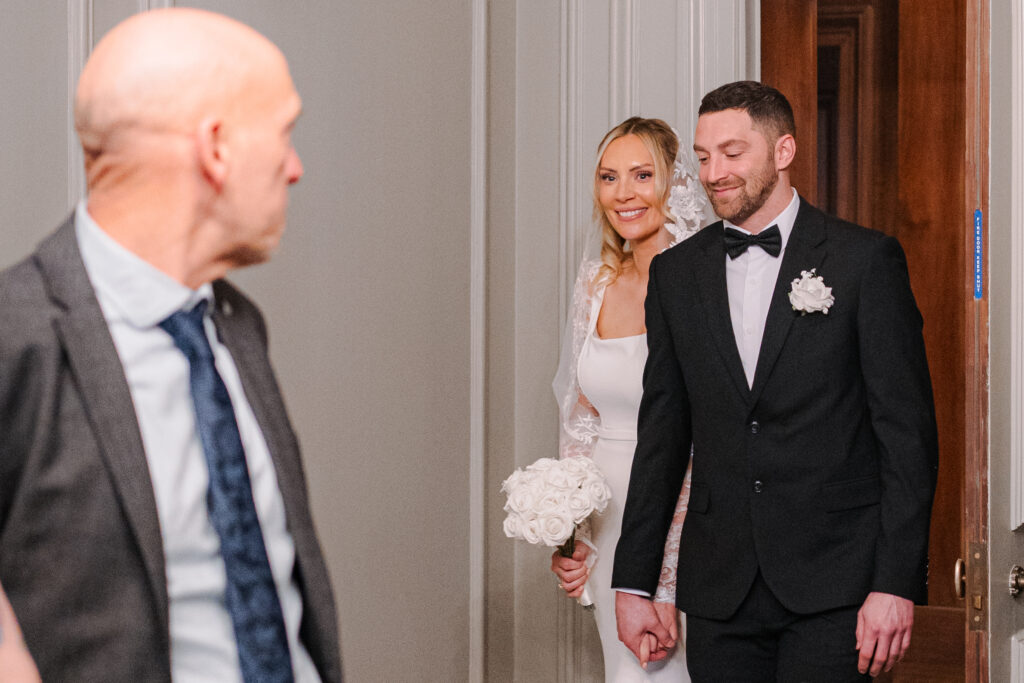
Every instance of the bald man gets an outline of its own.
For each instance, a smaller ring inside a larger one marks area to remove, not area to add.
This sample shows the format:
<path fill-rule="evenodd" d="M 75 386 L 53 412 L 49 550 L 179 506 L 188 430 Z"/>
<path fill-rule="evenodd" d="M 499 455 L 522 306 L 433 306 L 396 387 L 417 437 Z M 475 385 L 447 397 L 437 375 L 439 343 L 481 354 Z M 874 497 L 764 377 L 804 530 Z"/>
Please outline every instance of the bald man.
<path fill-rule="evenodd" d="M 222 278 L 229 270 L 269 259 L 283 232 L 289 188 L 304 171 L 289 137 L 302 107 L 280 50 L 253 30 L 225 17 L 193 9 L 165 9 L 137 15 L 114 28 L 96 47 L 79 80 L 75 106 L 76 124 L 85 154 L 89 198 L 28 259 L 0 274 L 0 576 L 44 681 L 341 681 L 334 599 L 309 510 L 300 454 L 267 356 L 265 323 L 252 303 Z"/>

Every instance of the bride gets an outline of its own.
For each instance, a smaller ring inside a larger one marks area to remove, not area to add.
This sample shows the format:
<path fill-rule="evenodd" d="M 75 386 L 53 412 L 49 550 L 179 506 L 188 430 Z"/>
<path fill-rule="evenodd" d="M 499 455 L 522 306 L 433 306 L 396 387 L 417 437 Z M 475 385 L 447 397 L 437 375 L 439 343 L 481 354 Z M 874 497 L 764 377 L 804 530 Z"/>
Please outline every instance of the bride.
<path fill-rule="evenodd" d="M 642 393 L 642 374 L 647 355 L 644 308 L 650 262 L 660 252 L 699 230 L 707 198 L 679 150 L 678 137 L 662 120 L 632 117 L 610 130 L 600 144 L 594 182 L 594 215 L 600 227 L 600 257 L 582 261 L 578 274 L 559 369 L 553 384 L 561 412 L 560 456 L 590 455 L 606 476 L 613 494 L 605 514 L 593 517 L 589 531 L 583 528 L 572 559 L 552 555 L 552 568 L 569 597 L 580 597 L 585 587 L 592 598 L 603 651 L 606 681 L 689 681 L 675 600 L 675 573 L 680 534 L 691 482 L 688 471 L 666 544 L 661 579 L 654 600 L 659 617 L 678 644 L 668 653 L 654 654 L 645 668 L 618 639 L 611 576 L 615 547 L 618 540 L 636 438 L 637 416 Z"/>

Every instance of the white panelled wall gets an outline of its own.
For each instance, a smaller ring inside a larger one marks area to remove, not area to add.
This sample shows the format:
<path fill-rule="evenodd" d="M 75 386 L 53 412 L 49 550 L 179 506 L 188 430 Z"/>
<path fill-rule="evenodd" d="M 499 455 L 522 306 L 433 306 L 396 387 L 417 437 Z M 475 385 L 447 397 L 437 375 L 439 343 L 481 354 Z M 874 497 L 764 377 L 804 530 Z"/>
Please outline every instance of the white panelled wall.
<path fill-rule="evenodd" d="M 591 616 L 563 597 L 549 568 L 549 552 L 501 537 L 502 499 L 493 493 L 511 470 L 557 452 L 557 407 L 550 388 L 566 311 L 587 231 L 592 229 L 592 182 L 597 144 L 608 129 L 630 115 L 662 118 L 678 129 L 684 146 L 689 148 L 702 94 L 727 81 L 757 77 L 760 2 L 753 0 L 521 0 L 489 4 L 488 195 L 487 478 L 488 493 L 486 670 L 491 680 L 540 681 L 602 681 L 600 647 Z"/>

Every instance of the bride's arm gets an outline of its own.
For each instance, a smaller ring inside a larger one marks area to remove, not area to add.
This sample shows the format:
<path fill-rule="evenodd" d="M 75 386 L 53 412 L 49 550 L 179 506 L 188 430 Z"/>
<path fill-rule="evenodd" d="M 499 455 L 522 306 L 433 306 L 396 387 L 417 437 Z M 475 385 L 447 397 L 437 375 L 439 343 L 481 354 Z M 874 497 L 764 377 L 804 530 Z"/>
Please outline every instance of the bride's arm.
<path fill-rule="evenodd" d="M 600 415 L 580 390 L 577 375 L 578 362 L 584 339 L 589 332 L 590 318 L 595 296 L 601 296 L 591 287 L 600 262 L 584 261 L 580 267 L 575 284 L 572 303 L 563 338 L 558 370 L 552 385 L 559 407 L 559 457 L 592 456 Z M 572 558 L 561 558 L 556 550 L 553 554 L 551 567 L 570 596 L 575 597 L 581 592 L 589 574 L 589 567 L 597 559 L 591 539 L 590 519 L 586 519 L 576 529 L 577 550 Z"/>
<path fill-rule="evenodd" d="M 572 302 L 563 337 L 559 358 L 559 365 L 552 387 L 558 402 L 560 422 L 559 455 L 563 458 L 579 455 L 590 456 L 594 448 L 599 420 L 598 412 L 583 394 L 579 386 L 577 372 L 580 353 L 589 330 L 591 313 L 596 298 L 600 298 L 603 293 L 592 285 L 600 263 L 593 261 L 584 261 L 580 267 L 574 287 Z"/>
<path fill-rule="evenodd" d="M 671 525 L 666 540 L 660 579 L 654 598 L 655 602 L 670 603 L 674 605 L 676 597 L 677 569 L 681 532 L 687 509 L 691 483 L 691 473 L 689 468 L 686 473 Z"/>

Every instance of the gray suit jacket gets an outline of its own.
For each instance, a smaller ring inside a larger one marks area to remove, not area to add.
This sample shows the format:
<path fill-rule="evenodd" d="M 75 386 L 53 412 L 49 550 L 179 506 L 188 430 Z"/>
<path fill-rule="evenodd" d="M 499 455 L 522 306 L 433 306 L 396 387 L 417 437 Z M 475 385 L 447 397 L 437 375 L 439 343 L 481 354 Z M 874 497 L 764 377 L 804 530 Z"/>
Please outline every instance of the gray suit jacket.
<path fill-rule="evenodd" d="M 78 251 L 72 218 L 25 260 L 0 274 L 0 580 L 9 596 L 44 680 L 93 681 L 169 681 L 171 677 L 167 590 L 160 527 L 141 436 L 123 369 Z M 266 352 L 266 329 L 257 308 L 227 281 L 214 282 L 216 327 L 237 364 L 243 387 L 272 455 L 296 552 L 296 572 L 305 607 L 300 634 L 325 683 L 342 680 L 334 602 L 329 579 L 312 522 L 298 447 Z"/>

